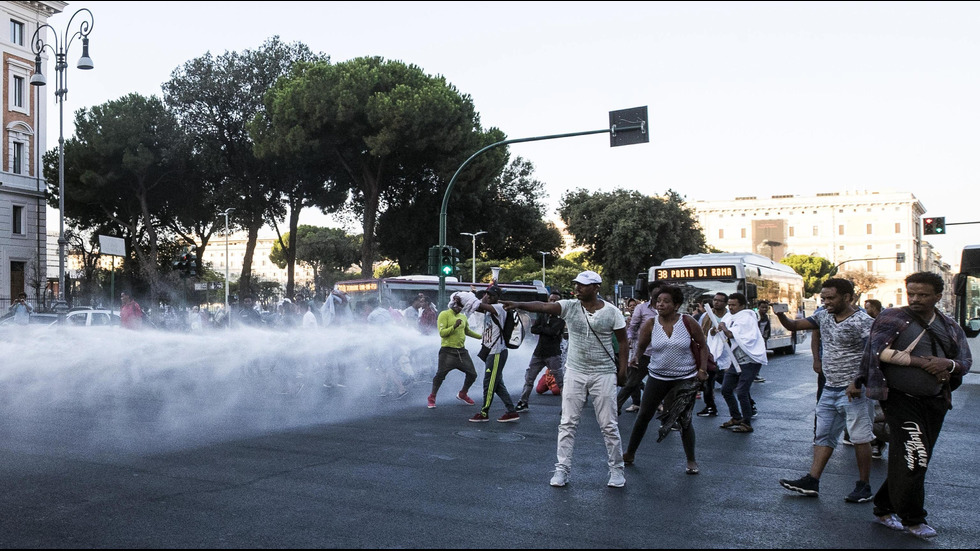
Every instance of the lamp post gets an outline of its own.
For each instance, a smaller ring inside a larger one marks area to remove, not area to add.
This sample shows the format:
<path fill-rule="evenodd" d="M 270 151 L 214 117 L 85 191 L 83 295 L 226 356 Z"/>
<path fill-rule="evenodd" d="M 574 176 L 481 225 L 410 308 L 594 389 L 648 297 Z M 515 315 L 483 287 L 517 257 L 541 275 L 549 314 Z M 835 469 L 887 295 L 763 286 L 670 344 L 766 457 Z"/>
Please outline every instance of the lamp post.
<path fill-rule="evenodd" d="M 228 327 L 231 328 L 231 316 L 229 300 L 229 268 L 230 264 L 229 251 L 229 227 L 228 220 L 229 214 L 235 210 L 235 208 L 229 208 L 221 213 L 225 219 L 225 286 L 225 312 L 228 319 Z"/>
<path fill-rule="evenodd" d="M 472 271 L 471 282 L 475 282 L 475 273 L 476 251 L 476 237 L 489 232 L 484 231 L 480 231 L 475 233 L 471 233 L 461 232 L 460 235 L 468 236 L 472 237 L 472 241 L 473 245 L 472 250 Z"/>
<path fill-rule="evenodd" d="M 60 313 L 67 312 L 67 303 L 65 299 L 65 266 L 67 241 L 64 230 L 65 195 L 64 186 L 64 103 L 67 93 L 67 53 L 74 39 L 80 37 L 82 41 L 82 54 L 77 64 L 77 69 L 88 70 L 95 68 L 89 54 L 89 35 L 94 25 L 94 17 L 89 9 L 81 8 L 73 14 L 60 38 L 56 30 L 49 24 L 40 25 L 32 38 L 32 51 L 35 55 L 35 69 L 29 84 L 38 87 L 47 85 L 46 79 L 41 70 L 41 53 L 48 48 L 55 56 L 56 89 L 54 93 L 55 99 L 59 106 L 59 244 L 59 279 L 58 296 L 53 309 Z M 53 44 L 42 39 L 41 32 L 45 28 L 50 29 L 53 36 Z M 72 24 L 79 14 L 83 14 L 79 22 L 78 30 L 71 32 Z"/>
<path fill-rule="evenodd" d="M 541 251 L 538 252 L 542 255 L 542 284 L 544 285 L 546 280 L 545 279 L 545 257 L 550 254 L 549 252 Z"/>

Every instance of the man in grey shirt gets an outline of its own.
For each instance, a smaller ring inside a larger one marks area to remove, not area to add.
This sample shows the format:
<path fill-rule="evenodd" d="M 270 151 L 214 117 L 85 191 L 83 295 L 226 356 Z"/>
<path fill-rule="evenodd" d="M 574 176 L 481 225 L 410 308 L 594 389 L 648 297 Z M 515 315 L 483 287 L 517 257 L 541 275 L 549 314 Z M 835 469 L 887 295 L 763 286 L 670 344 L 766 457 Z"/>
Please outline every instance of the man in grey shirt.
<path fill-rule="evenodd" d="M 625 380 L 629 352 L 626 340 L 625 319 L 621 311 L 613 305 L 605 302 L 597 295 L 601 278 L 595 271 L 584 271 L 573 280 L 573 289 L 577 299 L 554 302 L 520 302 L 500 301 L 507 310 L 520 309 L 528 311 L 557 315 L 565 320 L 568 331 L 568 353 L 562 398 L 562 412 L 558 435 L 557 464 L 550 484 L 558 488 L 568 483 L 576 429 L 588 396 L 592 395 L 595 414 L 604 438 L 608 457 L 607 462 L 610 474 L 607 486 L 616 488 L 625 486 L 624 466 L 616 403 L 616 382 Z M 618 365 L 613 351 L 613 337 L 619 344 Z"/>
<path fill-rule="evenodd" d="M 847 388 L 858 374 L 873 319 L 853 305 L 854 291 L 852 282 L 834 277 L 822 283 L 821 300 L 825 308 L 805 319 L 793 320 L 781 312 L 776 315 L 782 325 L 792 331 L 819 329 L 823 347 L 821 371 L 827 380 L 816 406 L 816 428 L 813 447 L 813 456 L 810 472 L 797 480 L 780 479 L 780 484 L 787 489 L 815 498 L 819 491 L 819 479 L 842 435 L 846 426 L 856 455 L 859 477 L 855 489 L 844 498 L 846 502 L 861 503 L 871 501 L 872 493 L 869 479 L 871 467 L 871 443 L 874 439 L 873 430 L 874 408 L 873 401 L 864 396 L 849 398 Z"/>

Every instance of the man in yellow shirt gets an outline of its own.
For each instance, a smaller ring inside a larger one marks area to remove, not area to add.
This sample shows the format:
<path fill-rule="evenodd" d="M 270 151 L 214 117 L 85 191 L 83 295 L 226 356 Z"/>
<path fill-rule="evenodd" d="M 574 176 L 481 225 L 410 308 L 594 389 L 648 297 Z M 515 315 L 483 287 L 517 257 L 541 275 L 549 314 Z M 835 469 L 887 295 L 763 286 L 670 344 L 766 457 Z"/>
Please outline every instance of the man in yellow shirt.
<path fill-rule="evenodd" d="M 475 368 L 465 344 L 466 336 L 479 339 L 483 336 L 469 328 L 467 316 L 461 313 L 464 304 L 455 293 L 451 299 L 449 309 L 442 311 L 439 315 L 437 321 L 437 327 L 441 340 L 441 347 L 438 356 L 438 368 L 432 382 L 432 389 L 427 401 L 427 408 L 436 408 L 436 396 L 439 389 L 449 372 L 455 369 L 462 371 L 465 375 L 463 387 L 456 397 L 469 405 L 475 405 L 474 401 L 468 396 L 467 392 L 477 377 Z"/>

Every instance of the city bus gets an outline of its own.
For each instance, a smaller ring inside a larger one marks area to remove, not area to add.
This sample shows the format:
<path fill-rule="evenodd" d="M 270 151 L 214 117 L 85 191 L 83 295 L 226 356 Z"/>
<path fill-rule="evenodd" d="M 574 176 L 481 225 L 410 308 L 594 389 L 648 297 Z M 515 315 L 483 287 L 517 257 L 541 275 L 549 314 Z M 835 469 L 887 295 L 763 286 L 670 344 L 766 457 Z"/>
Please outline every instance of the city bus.
<path fill-rule="evenodd" d="M 961 255 L 960 272 L 956 275 L 954 283 L 955 307 L 954 316 L 969 338 L 975 338 L 980 332 L 980 245 L 969 245 L 964 248 Z"/>
<path fill-rule="evenodd" d="M 380 299 L 384 305 L 403 310 L 412 303 L 419 293 L 423 293 L 431 302 L 436 303 L 439 287 L 439 277 L 431 275 L 409 275 L 409 276 L 341 281 L 335 284 L 335 288 L 347 294 L 356 312 L 357 302 L 372 298 Z M 497 283 L 504 292 L 503 299 L 518 301 L 547 301 L 549 292 L 542 281 L 534 280 L 531 284 L 519 283 Z M 447 297 L 455 292 L 462 291 L 474 292 L 487 288 L 487 283 L 459 282 L 457 277 L 447 277 L 445 284 Z M 437 311 L 448 308 L 448 304 L 436 304 Z"/>
<path fill-rule="evenodd" d="M 812 313 L 804 301 L 804 279 L 788 266 L 775 262 L 767 257 L 751 253 L 700 253 L 667 260 L 660 265 L 649 268 L 648 281 L 659 281 L 679 287 L 685 295 L 685 302 L 679 311 L 686 312 L 696 302 L 705 302 L 719 292 L 727 294 L 738 292 L 746 296 L 750 307 L 755 307 L 759 300 L 788 304 L 788 316 L 802 317 Z M 795 353 L 797 344 L 804 342 L 807 333 L 787 331 L 770 311 L 771 335 L 767 344 L 769 350 L 791 354 Z M 637 281 L 638 288 L 645 288 L 645 284 Z"/>

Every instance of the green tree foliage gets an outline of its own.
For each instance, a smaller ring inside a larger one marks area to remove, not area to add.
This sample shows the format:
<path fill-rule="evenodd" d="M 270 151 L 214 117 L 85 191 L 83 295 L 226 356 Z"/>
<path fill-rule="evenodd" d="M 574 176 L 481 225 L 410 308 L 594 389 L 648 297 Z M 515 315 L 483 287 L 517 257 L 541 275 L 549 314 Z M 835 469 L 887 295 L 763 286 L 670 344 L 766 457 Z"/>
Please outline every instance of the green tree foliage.
<path fill-rule="evenodd" d="M 438 190 L 465 158 L 485 145 L 501 139 L 499 130 L 482 131 L 470 96 L 461 94 L 442 77 L 429 76 L 416 66 L 377 57 L 363 57 L 337 64 L 322 61 L 297 64 L 289 77 L 280 81 L 266 97 L 266 112 L 255 120 L 258 153 L 305 159 L 316 165 L 320 179 L 337 192 L 350 192 L 347 208 L 361 216 L 364 237 L 361 254 L 362 273 L 371 273 L 378 248 L 376 234 L 379 216 L 395 204 L 414 206 L 414 220 L 435 219 L 439 211 L 431 208 Z M 493 178 L 504 165 L 505 152 L 495 152 L 472 164 L 460 178 L 462 187 Z M 414 234 L 421 241 L 412 245 L 422 264 L 427 246 L 438 239 L 435 231 L 426 237 L 416 222 L 401 228 L 402 239 Z M 407 198 L 422 198 L 413 205 Z"/>
<path fill-rule="evenodd" d="M 295 230 L 300 210 L 305 206 L 322 203 L 323 208 L 330 207 L 329 194 L 321 193 L 322 181 L 311 177 L 303 163 L 274 156 L 256 157 L 249 131 L 250 122 L 264 110 L 263 97 L 278 79 L 289 72 L 294 63 L 319 59 L 303 44 L 285 44 L 274 36 L 257 49 L 226 53 L 216 57 L 209 53 L 188 62 L 174 70 L 169 81 L 163 84 L 166 102 L 174 109 L 183 128 L 193 138 L 199 173 L 194 184 L 199 192 L 188 200 L 199 212 L 190 218 L 203 222 L 196 232 L 203 244 L 219 224 L 222 229 L 224 221 L 217 214 L 230 206 L 236 209 L 230 221 L 247 231 L 248 238 L 240 281 L 245 290 L 251 287 L 251 268 L 258 232 L 264 224 L 285 217 L 287 205 L 291 210 L 290 227 Z M 293 254 L 287 246 L 288 270 L 287 295 L 291 294 L 293 283 Z M 182 225 L 187 226 L 190 220 L 182 220 Z"/>
<path fill-rule="evenodd" d="M 314 273 L 314 293 L 319 296 L 323 289 L 342 279 L 341 275 L 359 261 L 361 237 L 349 235 L 343 229 L 300 225 L 297 229 L 295 242 L 296 262 L 309 266 Z M 274 244 L 269 259 L 280 268 L 286 267 L 287 259 L 284 253 L 281 241 Z M 285 241 L 294 241 L 289 234 L 283 236 Z"/>
<path fill-rule="evenodd" d="M 817 256 L 795 254 L 784 257 L 780 262 L 794 269 L 797 273 L 803 277 L 805 289 L 805 296 L 808 297 L 819 294 L 822 283 L 828 279 L 834 267 L 832 262 L 824 258 Z"/>
<path fill-rule="evenodd" d="M 148 281 L 151 303 L 155 303 L 160 295 L 167 292 L 159 268 L 159 246 L 170 220 L 164 218 L 176 208 L 173 203 L 185 200 L 176 192 L 187 167 L 186 161 L 189 157 L 189 145 L 175 119 L 159 98 L 130 94 L 120 99 L 76 112 L 75 137 L 65 143 L 65 201 L 66 215 L 76 227 L 86 230 L 114 230 L 108 235 L 118 235 L 127 241 L 127 250 L 133 253 L 138 269 L 127 270 L 129 277 Z M 57 205 L 58 155 L 45 155 L 45 172 L 52 204 Z"/>
<path fill-rule="evenodd" d="M 601 273 L 605 280 L 634 280 L 637 273 L 646 271 L 650 266 L 660 264 L 662 260 L 705 251 L 705 239 L 693 213 L 679 194 L 669 189 L 665 196 L 646 196 L 638 192 L 620 189 L 610 192 L 593 192 L 582 188 L 565 193 L 561 201 L 559 214 L 577 245 L 585 247 L 585 257 L 591 264 L 603 266 Z"/>

